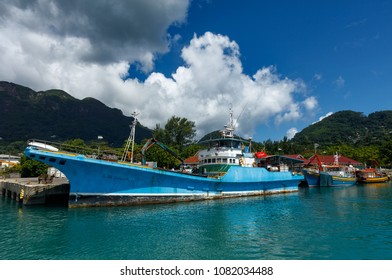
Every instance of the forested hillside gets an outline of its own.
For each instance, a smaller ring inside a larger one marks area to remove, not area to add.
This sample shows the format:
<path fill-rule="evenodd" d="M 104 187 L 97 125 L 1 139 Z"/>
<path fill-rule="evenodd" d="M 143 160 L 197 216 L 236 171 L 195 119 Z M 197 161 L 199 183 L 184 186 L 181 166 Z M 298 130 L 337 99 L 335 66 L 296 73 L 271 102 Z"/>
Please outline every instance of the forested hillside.
<path fill-rule="evenodd" d="M 61 90 L 51 90 L 40 92 L 36 92 L 26 87 L 6 82 L 0 82 L 0 101 L 1 111 L 0 134 L 1 140 L 7 143 L 15 141 L 25 141 L 31 138 L 56 141 L 61 141 L 78 138 L 88 141 L 97 139 L 98 136 L 102 136 L 105 141 L 110 145 L 115 146 L 121 146 L 128 137 L 130 130 L 129 126 L 134 118 L 125 116 L 120 110 L 108 107 L 99 101 L 93 98 L 87 98 L 80 100 L 73 97 Z M 138 141 L 151 137 L 151 130 L 138 124 L 136 136 Z"/>
<path fill-rule="evenodd" d="M 355 146 L 381 144 L 391 139 L 392 133 L 392 111 L 385 111 L 375 112 L 367 116 L 360 112 L 348 111 L 341 111 L 335 113 L 319 122 L 311 125 L 295 135 L 292 141 L 295 143 L 303 145 L 315 143 L 322 145 L 339 145 L 343 144 Z"/>
<path fill-rule="evenodd" d="M 103 136 L 106 145 L 113 147 L 121 147 L 129 135 L 132 118 L 124 116 L 120 110 L 108 107 L 94 98 L 77 99 L 62 90 L 51 90 L 40 92 L 36 92 L 26 87 L 6 82 L 0 82 L 0 105 L 2 109 L 0 113 L 0 153 L 13 153 L 22 151 L 26 140 L 33 138 L 60 142 L 75 139 L 80 139 L 88 143 L 96 141 L 98 136 Z M 392 165 L 392 110 L 375 112 L 367 116 L 360 112 L 348 110 L 337 112 L 326 118 L 305 128 L 291 139 L 285 138 L 279 141 L 253 142 L 252 146 L 255 151 L 264 149 L 270 154 L 301 154 L 308 157 L 314 153 L 314 147 L 316 143 L 320 153 L 333 154 L 337 152 L 362 162 L 371 162 L 375 159 L 384 164 Z M 142 140 L 152 137 L 153 132 L 163 135 L 171 135 L 172 131 L 165 132 L 150 129 L 138 124 L 136 134 L 136 142 L 141 144 Z M 192 155 L 198 147 L 179 148 L 184 143 L 165 142 L 180 151 L 187 151 L 181 156 L 186 157 Z M 214 131 L 204 136 L 201 140 L 217 136 L 220 131 Z M 181 125 L 177 125 L 175 133 L 181 133 Z M 179 118 L 186 124 L 189 120 Z M 166 141 L 164 136 L 161 140 Z"/>

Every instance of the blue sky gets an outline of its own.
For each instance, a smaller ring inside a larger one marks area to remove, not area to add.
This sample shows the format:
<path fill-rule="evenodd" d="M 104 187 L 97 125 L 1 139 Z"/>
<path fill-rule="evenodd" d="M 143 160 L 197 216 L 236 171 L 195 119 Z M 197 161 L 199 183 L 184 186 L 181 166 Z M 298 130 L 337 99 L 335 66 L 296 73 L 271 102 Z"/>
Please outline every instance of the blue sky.
<path fill-rule="evenodd" d="M 388 1 L 252 1 L 195 0 L 161 1 L 146 0 L 122 1 L 96 0 L 93 4 L 75 0 L 63 1 L 57 0 L 21 1 L 1 0 L 0 5 L 0 48 L 0 80 L 18 83 L 37 90 L 60 88 L 78 98 L 95 97 L 111 107 L 120 108 L 127 116 L 137 109 L 141 123 L 151 128 L 158 124 L 164 125 L 169 116 L 176 115 L 195 121 L 199 136 L 222 127 L 226 123 L 228 107 L 232 104 L 239 134 L 252 137 L 257 141 L 281 139 L 303 129 L 328 114 L 342 110 L 352 110 L 368 114 L 376 111 L 392 109 L 391 93 L 392 83 L 392 3 Z"/>
<path fill-rule="evenodd" d="M 219 34 L 225 34 L 237 42 L 240 48 L 244 72 L 252 76 L 261 66 L 274 65 L 282 76 L 292 79 L 301 79 L 306 83 L 308 92 L 317 97 L 319 105 L 312 119 L 296 124 L 299 130 L 328 113 L 343 110 L 353 110 L 368 114 L 376 111 L 392 109 L 392 82 L 390 78 L 392 71 L 392 3 L 388 1 L 322 1 L 271 1 L 219 1 L 194 2 L 189 11 L 188 24 L 180 28 L 171 28 L 183 34 L 185 42 L 194 33 L 201 34 L 206 30 Z M 281 129 L 272 129 L 266 128 L 278 139 L 282 136 Z M 157 64 L 164 71 L 172 71 L 163 65 Z M 261 131 L 267 127 L 260 126 Z M 261 135 L 262 139 L 269 135 Z"/>

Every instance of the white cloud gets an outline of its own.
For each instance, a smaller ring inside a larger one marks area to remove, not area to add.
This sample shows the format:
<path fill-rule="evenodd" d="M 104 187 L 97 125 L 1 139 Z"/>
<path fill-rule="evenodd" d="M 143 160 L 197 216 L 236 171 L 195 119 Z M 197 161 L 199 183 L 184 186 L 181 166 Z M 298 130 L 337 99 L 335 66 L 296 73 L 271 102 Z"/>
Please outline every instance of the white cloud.
<path fill-rule="evenodd" d="M 360 26 L 366 24 L 368 20 L 367 18 L 364 18 L 358 21 L 353 21 L 346 25 L 345 28 L 351 28 Z"/>
<path fill-rule="evenodd" d="M 322 75 L 318 73 L 315 73 L 313 77 L 314 80 L 318 81 L 322 80 Z"/>
<path fill-rule="evenodd" d="M 321 121 L 322 120 L 327 117 L 331 116 L 333 113 L 334 112 L 328 112 L 326 115 L 322 116 L 318 119 L 319 120 L 312 123 L 313 124 L 314 124 Z"/>
<path fill-rule="evenodd" d="M 318 103 L 317 99 L 313 96 L 309 96 L 311 97 L 306 98 L 303 102 L 304 107 L 309 111 L 311 111 L 317 108 L 318 107 Z"/>
<path fill-rule="evenodd" d="M 288 139 L 292 139 L 298 131 L 295 127 L 290 128 L 288 131 L 287 129 L 286 136 Z"/>
<path fill-rule="evenodd" d="M 34 36 L 44 37 L 51 42 L 57 42 L 56 50 L 66 50 L 74 60 L 86 63 L 109 64 L 122 61 L 140 61 L 147 70 L 151 70 L 153 54 L 168 51 L 168 43 L 166 39 L 166 33 L 168 26 L 185 21 L 190 0 L 168 0 L 164 1 L 146 0 L 119 1 L 95 0 L 92 4 L 88 1 L 70 0 L 41 0 L 37 1 L 25 0 L 14 1 L 10 0 L 3 0 L 0 6 L 0 16 L 2 29 L 11 30 L 22 35 L 27 33 Z M 67 48 L 75 41 L 84 40 L 84 49 Z M 19 41 L 14 42 L 24 49 L 30 47 L 29 42 Z M 49 48 L 47 45 L 32 46 L 34 49 Z"/>
<path fill-rule="evenodd" d="M 139 118 L 142 124 L 152 128 L 159 122 L 162 126 L 173 115 L 184 117 L 196 122 L 199 135 L 221 128 L 227 121 L 229 104 L 232 104 L 237 124 L 237 133 L 251 135 L 259 125 L 264 124 L 273 118 L 275 125 L 299 120 L 305 113 L 318 107 L 316 97 L 305 96 L 306 86 L 301 80 L 292 80 L 279 75 L 276 68 L 272 66 L 260 68 L 252 77 L 243 72 L 239 45 L 225 36 L 208 32 L 200 36 L 194 35 L 193 39 L 182 50 L 183 65 L 178 67 L 169 78 L 161 73 L 151 72 L 144 82 L 134 79 L 122 80 L 127 74 L 130 63 L 139 62 L 145 71 L 152 69 L 157 53 L 166 52 L 171 43 L 161 38 L 170 38 L 166 33 L 170 25 L 185 21 L 189 1 L 162 1 L 119 1 L 115 2 L 104 0 L 94 1 L 94 9 L 82 2 L 75 8 L 76 0 L 64 1 L 54 0 L 22 1 L 3 1 L 0 6 L 0 76 L 2 80 L 11 81 L 39 90 L 55 88 L 63 89 L 77 98 L 95 97 L 109 106 L 119 108 L 127 115 L 136 110 L 140 112 Z M 178 36 L 173 36 L 174 43 L 178 40 Z M 134 26 L 141 28 L 142 32 Z"/>
<path fill-rule="evenodd" d="M 186 66 L 179 67 L 175 73 L 169 78 L 157 73 L 151 74 L 143 85 L 144 89 L 154 96 L 147 105 L 139 108 L 146 117 L 145 122 L 150 126 L 160 122 L 164 122 L 173 114 L 184 116 L 195 121 L 199 130 L 199 135 L 218 129 L 227 122 L 229 104 L 233 104 L 234 114 L 239 118 L 237 122 L 239 131 L 245 134 L 252 134 L 256 127 L 273 117 L 277 125 L 284 122 L 297 120 L 302 116 L 302 112 L 308 108 L 299 101 L 295 101 L 303 95 L 297 93 L 304 90 L 304 84 L 300 81 L 296 81 L 279 77 L 274 67 L 265 67 L 261 69 L 251 78 L 242 72 L 242 65 L 240 59 L 239 47 L 234 41 L 230 41 L 228 37 L 207 32 L 202 36 L 194 36 L 189 45 L 183 49 L 182 54 Z M 163 103 L 165 110 L 161 110 Z"/>
<path fill-rule="evenodd" d="M 338 89 L 344 87 L 345 83 L 345 80 L 341 77 L 343 76 L 339 76 L 333 83 Z"/>

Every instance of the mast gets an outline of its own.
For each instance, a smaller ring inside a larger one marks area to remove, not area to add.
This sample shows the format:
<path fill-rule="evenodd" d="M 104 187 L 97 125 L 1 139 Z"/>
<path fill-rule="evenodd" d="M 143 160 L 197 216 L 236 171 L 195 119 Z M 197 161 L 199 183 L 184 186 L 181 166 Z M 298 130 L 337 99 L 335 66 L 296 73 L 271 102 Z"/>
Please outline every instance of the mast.
<path fill-rule="evenodd" d="M 223 137 L 226 138 L 226 137 L 233 138 L 234 136 L 234 124 L 233 115 L 232 106 L 230 103 L 229 108 L 229 121 L 228 125 L 225 125 L 223 130 L 220 131 Z"/>
<path fill-rule="evenodd" d="M 340 157 L 337 151 L 334 156 L 334 165 L 339 165 L 339 157 Z"/>
<path fill-rule="evenodd" d="M 129 151 L 130 145 L 131 147 L 131 156 L 130 161 L 132 164 L 133 160 L 133 155 L 135 138 L 135 134 L 137 122 L 137 116 L 140 114 L 136 112 L 133 112 L 131 115 L 134 119 L 131 126 L 131 131 L 129 136 L 122 156 L 121 161 L 126 161 L 127 155 Z"/>

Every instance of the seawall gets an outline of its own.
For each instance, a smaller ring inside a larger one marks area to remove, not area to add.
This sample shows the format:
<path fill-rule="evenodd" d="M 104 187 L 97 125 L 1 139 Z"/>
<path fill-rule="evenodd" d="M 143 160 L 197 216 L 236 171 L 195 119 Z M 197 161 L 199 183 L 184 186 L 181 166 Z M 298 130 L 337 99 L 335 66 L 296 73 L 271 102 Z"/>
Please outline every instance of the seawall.
<path fill-rule="evenodd" d="M 54 178 L 52 182 L 43 184 L 39 182 L 38 178 L 16 178 L 12 179 L 0 179 L 0 191 L 1 195 L 9 197 L 19 202 L 24 205 L 44 205 L 48 204 L 57 205 L 62 205 L 66 206 L 68 203 L 69 192 L 70 186 L 68 181 L 64 178 Z"/>

